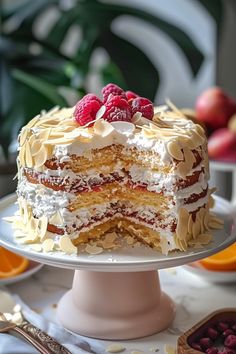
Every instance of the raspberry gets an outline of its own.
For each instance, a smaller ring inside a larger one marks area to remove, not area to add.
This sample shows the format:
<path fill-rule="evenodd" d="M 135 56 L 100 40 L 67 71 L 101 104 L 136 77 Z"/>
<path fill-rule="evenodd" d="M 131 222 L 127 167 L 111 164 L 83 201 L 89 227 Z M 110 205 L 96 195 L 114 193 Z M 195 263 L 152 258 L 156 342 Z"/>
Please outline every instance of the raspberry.
<path fill-rule="evenodd" d="M 138 97 L 134 99 L 131 101 L 132 117 L 136 112 L 138 112 L 142 113 L 143 117 L 144 117 L 151 120 L 154 114 L 154 110 L 152 102 L 146 98 L 140 97 Z"/>
<path fill-rule="evenodd" d="M 127 91 L 125 92 L 127 100 L 129 101 L 135 98 L 139 97 L 137 94 L 131 91 Z"/>
<path fill-rule="evenodd" d="M 212 346 L 212 342 L 210 338 L 206 337 L 204 337 L 200 339 L 199 342 L 202 348 L 206 349 L 211 347 Z"/>
<path fill-rule="evenodd" d="M 213 340 L 217 339 L 219 335 L 217 331 L 213 328 L 209 327 L 211 328 L 208 328 L 207 333 L 209 337 Z"/>
<path fill-rule="evenodd" d="M 229 328 L 229 324 L 224 322 L 219 322 L 217 327 L 218 329 L 221 333 L 228 329 Z"/>
<path fill-rule="evenodd" d="M 102 91 L 103 97 L 103 102 L 106 103 L 110 95 L 116 96 L 120 96 L 125 99 L 126 99 L 125 93 L 123 89 L 116 85 L 116 84 L 111 83 L 103 87 Z"/>
<path fill-rule="evenodd" d="M 218 354 L 219 352 L 219 350 L 215 347 L 211 347 L 213 348 L 209 348 L 206 350 L 206 354 Z"/>
<path fill-rule="evenodd" d="M 75 108 L 74 115 L 76 121 L 82 126 L 86 125 L 86 124 L 95 120 L 96 116 L 96 114 L 102 105 L 102 103 L 100 99 L 96 96 L 92 94 L 87 94 L 77 103 Z M 92 124 L 88 125 L 91 126 Z"/>
<path fill-rule="evenodd" d="M 235 350 L 227 348 L 224 348 L 223 350 L 218 353 L 223 354 L 235 354 L 236 352 Z"/>
<path fill-rule="evenodd" d="M 196 344 L 195 342 L 191 344 L 191 347 L 194 349 L 199 350 L 197 351 L 202 351 L 201 345 L 197 343 Z"/>
<path fill-rule="evenodd" d="M 224 344 L 225 346 L 231 349 L 236 349 L 236 336 L 234 335 L 230 335 L 225 339 Z"/>
<path fill-rule="evenodd" d="M 120 121 L 125 121 L 130 122 L 131 120 L 131 109 L 129 103 L 124 99 L 120 96 L 112 96 L 105 104 L 106 110 L 104 114 L 103 118 L 109 122 Z"/>
<path fill-rule="evenodd" d="M 231 329 L 226 329 L 222 334 L 222 336 L 226 338 L 227 337 L 230 335 L 234 334 L 234 331 Z"/>

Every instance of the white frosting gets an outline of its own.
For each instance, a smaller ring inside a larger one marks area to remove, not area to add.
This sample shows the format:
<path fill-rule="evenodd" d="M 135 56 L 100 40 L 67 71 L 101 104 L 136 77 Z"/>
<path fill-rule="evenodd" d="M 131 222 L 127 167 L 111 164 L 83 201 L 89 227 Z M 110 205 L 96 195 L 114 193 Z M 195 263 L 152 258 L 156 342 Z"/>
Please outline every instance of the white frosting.
<path fill-rule="evenodd" d="M 145 169 L 144 167 L 136 165 L 132 165 L 129 170 L 129 173 L 133 182 L 138 183 L 143 183 L 147 184 L 147 190 L 159 193 L 164 189 L 165 191 L 165 195 L 170 195 L 174 196 L 178 199 L 187 198 L 191 196 L 191 194 L 195 193 L 199 194 L 200 193 L 207 188 L 208 184 L 204 172 L 200 173 L 198 182 L 188 187 L 178 189 L 174 186 L 179 182 L 179 177 L 174 173 L 163 173 Z"/>
<path fill-rule="evenodd" d="M 18 184 L 18 195 L 22 195 L 26 199 L 28 204 L 32 207 L 34 215 L 39 218 L 44 215 L 50 218 L 53 215 L 60 210 L 60 211 L 67 207 L 69 203 L 69 201 L 74 199 L 77 197 L 73 194 L 68 194 L 67 192 L 59 191 L 55 191 L 49 188 L 42 188 L 42 185 L 29 183 L 24 176 Z"/>
<path fill-rule="evenodd" d="M 187 212 L 192 212 L 203 206 L 208 203 L 209 197 L 209 192 L 210 194 L 209 190 L 206 194 L 206 196 L 199 199 L 195 202 L 187 204 L 184 203 L 183 199 L 177 199 L 176 207 L 177 211 L 180 207 L 183 207 L 189 211 Z"/>
<path fill-rule="evenodd" d="M 146 137 L 140 132 L 134 131 L 134 129 L 130 129 L 131 123 L 121 122 L 114 122 L 114 128 L 106 137 L 84 130 L 81 134 L 82 140 L 81 138 L 77 140 L 70 144 L 56 145 L 54 147 L 54 154 L 57 159 L 61 162 L 66 161 L 70 155 L 75 154 L 79 156 L 85 156 L 89 158 L 91 155 L 91 151 L 95 149 L 101 149 L 114 144 L 119 144 L 124 146 L 124 153 L 130 153 L 130 148 L 136 148 L 142 150 L 152 151 L 158 154 L 163 164 L 171 163 L 172 160 L 168 152 L 166 147 L 166 143 L 162 140 L 156 139 L 151 139 Z M 129 129 L 127 129 L 126 124 L 129 124 Z M 132 123 L 133 128 L 135 127 Z"/>
<path fill-rule="evenodd" d="M 86 188 L 87 186 L 88 190 L 92 190 L 90 186 L 93 185 L 98 185 L 104 183 L 104 178 L 110 178 L 111 182 L 114 178 L 110 172 L 109 168 L 103 165 L 103 168 L 99 171 L 95 169 L 91 169 L 86 171 L 86 173 L 80 172 L 82 173 L 75 173 L 71 170 L 62 169 L 54 170 L 47 169 L 38 175 L 38 180 L 41 184 L 44 179 L 46 179 L 53 183 L 53 177 L 60 177 L 59 185 L 60 184 L 65 182 L 65 191 L 69 191 L 72 185 L 74 186 L 74 190 L 77 188 Z M 125 180 L 127 179 L 127 175 L 122 171 L 122 167 L 118 163 L 115 169 L 117 175 Z"/>
<path fill-rule="evenodd" d="M 166 142 L 163 140 L 155 139 L 151 139 L 146 137 L 140 133 L 139 134 L 135 134 L 127 139 L 126 144 L 125 146 L 129 148 L 133 147 L 139 150 L 153 151 L 154 152 L 160 156 L 160 160 L 163 165 L 171 164 L 172 160 L 169 154 L 166 146 Z M 125 149 L 125 153 L 129 153 L 129 149 Z"/>

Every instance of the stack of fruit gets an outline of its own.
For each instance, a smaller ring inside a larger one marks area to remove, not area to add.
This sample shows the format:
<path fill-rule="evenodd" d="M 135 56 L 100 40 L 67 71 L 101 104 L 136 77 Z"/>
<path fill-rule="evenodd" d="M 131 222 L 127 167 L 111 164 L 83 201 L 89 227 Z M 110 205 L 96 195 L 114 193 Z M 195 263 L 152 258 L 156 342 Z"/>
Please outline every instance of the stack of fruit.
<path fill-rule="evenodd" d="M 19 274 L 25 271 L 29 264 L 29 261 L 25 258 L 21 256 L 15 254 L 1 247 L 0 248 L 0 280 L 12 277 L 14 277 Z"/>
<path fill-rule="evenodd" d="M 209 354 L 236 354 L 236 324 L 234 319 L 225 322 L 221 321 L 218 323 L 214 323 L 214 325 L 206 330 L 202 337 L 199 338 L 198 342 L 191 343 L 191 347 L 199 352 Z"/>
<path fill-rule="evenodd" d="M 197 98 L 196 102 L 195 111 L 196 117 L 199 122 L 204 124 L 207 130 L 209 138 L 208 139 L 208 151 L 210 159 L 226 162 L 236 162 L 236 101 L 230 97 L 219 87 L 214 87 L 205 91 Z"/>

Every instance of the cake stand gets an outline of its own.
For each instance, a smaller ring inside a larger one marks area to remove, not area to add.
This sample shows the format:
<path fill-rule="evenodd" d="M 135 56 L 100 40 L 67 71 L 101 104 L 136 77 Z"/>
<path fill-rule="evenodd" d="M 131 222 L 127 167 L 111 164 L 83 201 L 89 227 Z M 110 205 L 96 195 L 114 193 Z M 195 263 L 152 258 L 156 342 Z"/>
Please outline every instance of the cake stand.
<path fill-rule="evenodd" d="M 211 255 L 227 247 L 236 240 L 236 215 L 231 204 L 222 198 L 216 197 L 215 213 L 226 221 L 223 230 L 214 232 L 214 241 L 205 247 L 200 249 L 194 248 L 183 253 L 175 252 L 165 256 L 147 247 L 129 247 L 92 256 L 87 254 L 73 255 L 68 255 L 58 252 L 46 253 L 38 253 L 32 250 L 30 246 L 17 244 L 14 239 L 11 225 L 1 220 L 5 216 L 13 215 L 16 208 L 14 194 L 0 201 L 0 245 L 5 247 L 30 259 L 54 266 L 75 270 L 74 279 L 72 289 L 63 296 L 58 305 L 58 317 L 62 325 L 72 331 L 86 336 L 103 339 L 132 339 L 142 337 L 156 333 L 168 327 L 174 317 L 175 311 L 175 306 L 170 297 L 161 291 L 158 274 L 158 269 L 179 266 Z"/>

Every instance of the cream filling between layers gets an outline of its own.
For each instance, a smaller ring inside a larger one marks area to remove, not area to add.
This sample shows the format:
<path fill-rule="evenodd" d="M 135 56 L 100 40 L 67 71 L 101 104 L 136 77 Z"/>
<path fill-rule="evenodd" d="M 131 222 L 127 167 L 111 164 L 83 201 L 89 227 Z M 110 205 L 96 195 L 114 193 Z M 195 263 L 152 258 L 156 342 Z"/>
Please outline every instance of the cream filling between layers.
<path fill-rule="evenodd" d="M 199 176 L 199 180 L 194 184 L 188 187 L 177 189 L 175 185 L 180 181 L 179 177 L 173 173 L 166 174 L 146 169 L 146 168 L 136 164 L 130 165 L 128 173 L 124 172 L 122 163 L 120 162 L 112 169 L 108 166 L 103 166 L 101 170 L 91 169 L 86 171 L 86 173 L 75 173 L 71 170 L 65 169 L 59 169 L 55 170 L 47 169 L 43 173 L 39 173 L 38 178 L 40 183 L 45 177 L 50 181 L 50 177 L 59 177 L 67 181 L 68 185 L 74 185 L 78 187 L 87 186 L 89 183 L 100 184 L 104 183 L 104 178 L 112 177 L 112 173 L 114 173 L 122 179 L 121 184 L 126 184 L 130 178 L 132 182 L 138 184 L 144 184 L 148 191 L 160 193 L 164 190 L 165 191 L 165 195 L 174 196 L 179 200 L 190 197 L 194 193 L 199 194 L 208 187 L 208 178 L 204 172 L 201 172 Z M 202 164 L 191 170 L 191 174 L 202 169 Z"/>
<path fill-rule="evenodd" d="M 61 191 L 55 191 L 51 189 L 38 184 L 29 183 L 24 176 L 19 182 L 17 191 L 19 196 L 23 196 L 27 202 L 32 208 L 34 215 L 39 218 L 45 216 L 49 218 L 53 215 L 58 211 L 62 210 L 68 206 L 70 201 L 76 200 L 76 196 L 67 192 Z"/>
<path fill-rule="evenodd" d="M 115 215 L 111 217 L 105 217 L 100 221 L 95 222 L 89 226 L 84 227 L 80 232 L 89 232 L 89 231 L 94 229 L 94 227 L 98 227 L 104 223 L 110 220 L 113 220 L 120 217 L 121 218 L 129 220 L 133 222 L 138 225 L 142 225 L 146 227 L 154 230 L 160 234 L 160 247 L 163 253 L 167 255 L 169 251 L 173 250 L 178 249 L 178 245 L 176 244 L 174 239 L 173 236 L 173 232 L 169 229 L 168 228 L 164 229 L 159 226 L 154 229 L 153 229 L 151 225 L 143 221 L 138 220 L 135 218 L 129 217 L 125 217 L 121 214 L 117 214 Z M 72 240 L 78 238 L 79 234 L 79 232 L 78 231 L 68 235 Z M 56 234 L 55 237 L 57 238 Z"/>
<path fill-rule="evenodd" d="M 76 201 L 76 195 L 65 191 L 55 191 L 42 185 L 38 184 L 33 184 L 29 182 L 25 177 L 22 177 L 18 185 L 18 194 L 23 196 L 26 200 L 32 207 L 34 211 L 35 216 L 40 217 L 44 215 L 50 218 L 54 214 L 61 209 L 66 208 L 71 202 Z M 173 216 L 172 213 L 177 216 L 179 208 L 183 207 L 190 212 L 194 211 L 208 202 L 209 196 L 209 191 L 205 197 L 201 198 L 195 202 L 186 205 L 184 199 L 188 197 L 193 193 L 198 193 L 202 192 L 206 185 L 203 177 L 202 180 L 198 182 L 194 185 L 181 190 L 176 193 L 173 193 L 172 196 L 174 197 L 175 205 L 171 205 L 171 209 L 169 211 L 171 217 Z M 167 183 L 165 178 L 163 183 Z"/>
<path fill-rule="evenodd" d="M 150 206 L 134 206 L 129 202 L 120 202 L 117 206 L 118 200 L 114 199 L 106 203 L 100 204 L 96 204 L 88 208 L 80 208 L 72 212 L 67 209 L 69 202 L 76 198 L 74 194 L 69 194 L 65 192 L 58 191 L 54 191 L 51 189 L 29 183 L 24 177 L 18 187 L 19 195 L 23 196 L 31 207 L 34 215 L 38 218 L 45 216 L 50 220 L 51 217 L 59 211 L 63 220 L 63 224 L 57 226 L 64 228 L 66 226 L 70 229 L 81 227 L 84 224 L 88 224 L 92 218 L 101 218 L 105 213 L 113 211 L 121 216 L 120 209 L 125 205 L 125 212 L 130 213 L 137 212 L 139 217 L 148 219 L 149 220 L 153 219 L 158 210 Z M 165 216 L 165 224 L 168 225 L 177 215 L 174 208 L 171 208 L 169 214 L 167 210 L 162 212 L 169 215 L 168 220 Z M 116 205 L 113 208 L 112 205 Z"/>
<path fill-rule="evenodd" d="M 67 235 L 72 239 L 78 238 L 80 232 L 85 232 L 91 230 L 95 227 L 105 222 L 119 217 L 128 219 L 137 224 L 143 225 L 160 233 L 161 237 L 161 242 L 160 246 L 163 253 L 168 253 L 168 251 L 178 248 L 173 237 L 173 233 L 168 225 L 177 220 L 179 207 L 183 205 L 177 202 L 175 206 L 173 205 L 169 208 L 162 210 L 162 215 L 165 221 L 166 228 L 164 230 L 160 225 L 160 221 L 151 225 L 143 220 L 137 219 L 137 214 L 135 217 L 129 216 L 124 216 L 117 210 L 115 214 L 107 217 L 103 217 L 109 210 L 112 211 L 110 207 L 112 202 L 94 205 L 92 208 L 82 208 L 73 212 L 71 212 L 66 208 L 70 202 L 77 198 L 75 195 L 60 191 L 54 191 L 41 185 L 30 184 L 24 176 L 18 186 L 18 193 L 23 196 L 31 207 L 33 212 L 36 217 L 47 216 L 50 223 L 50 218 L 59 211 L 63 220 L 63 224 L 55 226 L 65 229 Z M 129 212 L 138 211 L 138 216 L 147 218 L 145 220 L 150 220 L 153 218 L 155 209 L 150 207 L 138 206 L 128 206 Z M 190 211 L 194 211 L 208 202 L 209 196 L 209 192 L 206 197 L 199 199 L 198 201 L 185 206 L 184 207 Z M 91 219 L 95 216 L 101 218 L 101 220 L 95 221 Z M 81 227 L 79 231 L 74 229 Z M 55 235 L 55 237 L 62 237 L 59 235 Z M 84 221 L 88 224 L 83 225 Z M 90 219 L 92 221 L 89 226 Z"/>
<path fill-rule="evenodd" d="M 198 182 L 188 187 L 177 189 L 175 185 L 180 181 L 179 177 L 173 173 L 162 173 L 145 169 L 144 167 L 136 165 L 132 165 L 129 170 L 129 174 L 133 183 L 142 183 L 146 185 L 148 191 L 152 191 L 158 193 L 165 191 L 165 195 L 176 196 L 177 199 L 188 198 L 194 193 L 199 194 L 208 187 L 207 178 L 204 172 L 200 173 Z M 197 170 L 193 168 L 191 172 L 199 171 L 201 168 Z"/>
<path fill-rule="evenodd" d="M 73 239 L 78 237 L 79 233 L 78 231 L 73 232 L 73 229 L 78 228 L 82 225 L 80 232 L 88 231 L 92 229 L 96 226 L 114 218 L 123 217 L 123 215 L 117 211 L 115 215 L 103 218 L 102 217 L 109 209 L 110 203 L 94 205 L 93 209 L 89 210 L 85 208 L 72 212 L 69 211 L 66 207 L 68 204 L 68 195 L 71 199 L 76 197 L 74 195 L 63 192 L 56 192 L 50 189 L 29 183 L 27 180 L 23 179 L 19 186 L 19 193 L 24 196 L 27 202 L 32 208 L 34 215 L 38 217 L 45 215 L 50 219 L 56 212 L 60 212 L 64 223 L 63 225 L 55 225 L 64 229 L 67 225 L 67 230 L 72 232 L 68 235 Z M 159 222 L 153 225 L 137 219 L 136 217 L 128 216 L 126 218 L 138 224 L 143 225 L 160 232 L 161 232 L 166 241 L 168 237 L 168 249 L 170 250 L 175 248 L 176 246 L 173 239 L 173 234 L 167 226 L 166 229 L 161 228 Z M 177 220 L 178 210 L 178 206 L 172 206 L 170 209 L 162 210 L 162 214 L 165 220 L 165 225 L 171 224 L 175 220 Z M 141 217 L 146 217 L 148 221 L 153 218 L 152 210 L 154 212 L 150 207 L 136 207 L 130 209 L 130 212 L 138 210 Z M 189 209 L 195 210 L 202 206 L 208 202 L 209 194 L 207 196 L 188 206 Z M 90 219 L 96 215 L 102 218 L 102 220 L 92 222 L 90 226 L 88 220 L 92 220 Z M 87 222 L 87 226 L 82 226 L 83 222 Z M 166 242 L 163 241 L 165 246 L 166 247 Z"/>
<path fill-rule="evenodd" d="M 168 217 L 168 210 L 162 210 L 161 212 L 163 219 L 158 221 L 156 217 L 159 213 L 155 208 L 148 206 L 141 206 L 128 202 L 119 202 L 118 200 L 114 200 L 109 203 L 100 204 L 96 204 L 92 207 L 88 208 L 81 208 L 77 210 L 72 212 L 66 211 L 62 211 L 62 215 L 64 220 L 64 224 L 71 226 L 66 230 L 71 233 L 78 228 L 83 227 L 79 232 L 84 232 L 83 228 L 90 224 L 95 222 L 99 219 L 103 220 L 109 212 L 111 214 L 110 218 L 114 217 L 136 220 L 136 222 L 144 222 L 146 225 L 155 230 L 164 229 L 159 227 L 161 226 L 170 229 L 170 223 L 177 220 L 172 218 Z M 135 217 L 131 215 L 135 213 Z"/>
<path fill-rule="evenodd" d="M 118 211 L 114 215 L 107 217 L 101 217 L 109 211 L 113 211 L 110 207 L 110 203 L 95 205 L 91 208 L 81 208 L 71 213 L 66 207 L 68 200 L 64 197 L 69 193 L 55 192 L 47 188 L 39 188 L 39 194 L 37 197 L 37 185 L 30 184 L 29 182 L 23 180 L 19 186 L 20 190 L 22 188 L 26 193 L 24 196 L 31 207 L 35 216 L 40 217 L 44 215 L 50 219 L 56 212 L 60 212 L 63 222 L 61 225 L 55 225 L 58 227 L 68 231 L 66 233 L 72 240 L 78 238 L 81 232 L 87 232 L 104 223 L 104 222 L 118 218 L 122 218 L 130 220 L 138 225 L 143 225 L 156 231 L 161 233 L 161 240 L 160 247 L 162 248 L 162 252 L 165 253 L 177 247 L 173 238 L 173 234 L 168 226 L 168 223 L 173 222 L 173 218 L 177 216 L 172 208 L 171 213 L 163 210 L 162 213 L 164 217 L 166 228 L 164 229 L 160 227 L 160 222 L 151 225 L 147 222 L 140 220 L 136 220 L 138 216 L 145 218 L 149 221 L 154 218 L 156 211 L 155 209 L 150 207 L 130 206 L 127 207 L 127 211 L 132 212 L 138 212 L 136 217 L 129 216 L 125 216 Z M 101 218 L 100 220 L 90 222 L 95 216 Z M 55 240 L 61 237 L 60 235 L 54 234 Z M 44 189 L 50 194 L 45 194 L 40 191 Z M 28 185 L 26 189 L 24 186 L 24 181 Z M 81 226 L 83 226 L 80 230 L 75 230 Z"/>

